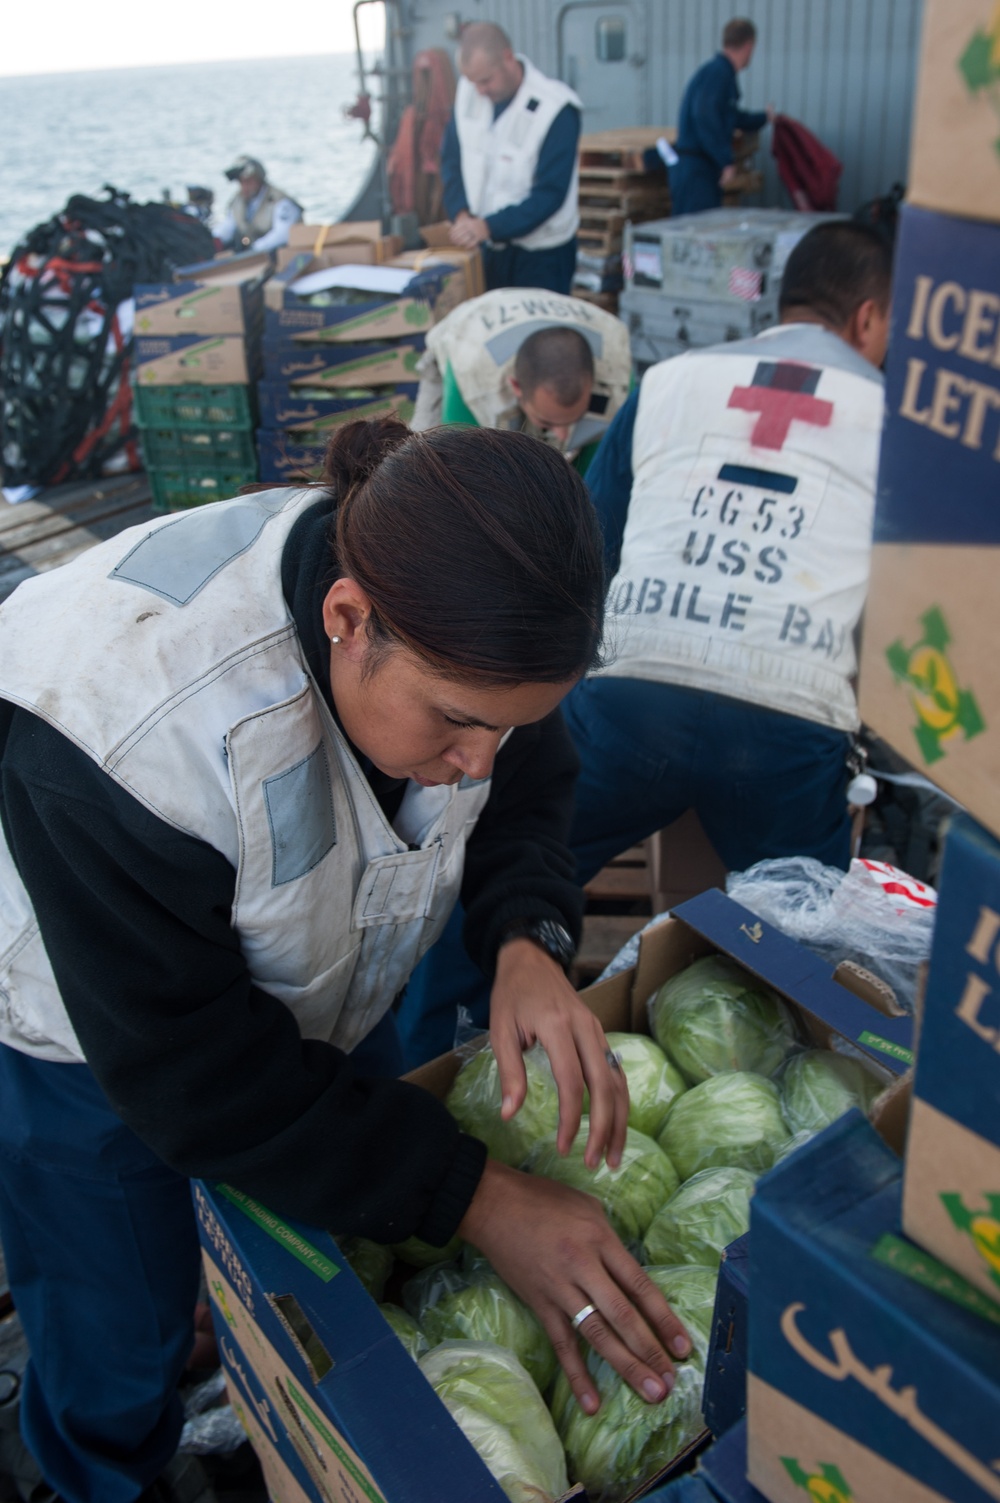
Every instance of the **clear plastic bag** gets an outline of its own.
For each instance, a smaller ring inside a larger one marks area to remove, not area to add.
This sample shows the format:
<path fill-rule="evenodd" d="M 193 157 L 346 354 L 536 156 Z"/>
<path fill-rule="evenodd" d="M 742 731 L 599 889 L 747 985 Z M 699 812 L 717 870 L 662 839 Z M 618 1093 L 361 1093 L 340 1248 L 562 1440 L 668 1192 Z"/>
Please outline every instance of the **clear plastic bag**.
<path fill-rule="evenodd" d="M 525 1102 L 513 1118 L 505 1122 L 500 1116 L 502 1098 L 498 1066 L 492 1049 L 488 1046 L 477 1051 L 462 1067 L 447 1097 L 446 1104 L 462 1129 L 485 1142 L 491 1157 L 518 1169 L 525 1162 L 537 1141 L 555 1135 L 559 1116 L 558 1093 L 547 1054 L 537 1043 L 523 1055 L 528 1084 Z"/>
<path fill-rule="evenodd" d="M 420 1359 L 420 1369 L 512 1503 L 552 1503 L 569 1489 L 563 1448 L 544 1401 L 526 1370 L 510 1352 L 486 1343 L 458 1341 L 441 1344 Z"/>
<path fill-rule="evenodd" d="M 650 1025 L 654 1037 L 691 1085 L 725 1071 L 744 1070 L 770 1076 L 791 1050 L 795 1036 L 792 1015 L 778 995 L 733 960 L 720 954 L 702 957 L 666 982 L 648 1001 Z"/>
<path fill-rule="evenodd" d="M 362 1237 L 343 1236 L 335 1239 L 353 1271 L 371 1298 L 377 1302 L 382 1301 L 385 1285 L 393 1266 L 393 1254 L 391 1248 Z"/>
<path fill-rule="evenodd" d="M 584 1360 L 601 1396 L 601 1408 L 595 1416 L 588 1416 L 576 1402 L 564 1373 L 557 1377 L 551 1409 L 565 1448 L 573 1480 L 584 1484 L 590 1503 L 617 1503 L 633 1491 L 636 1485 L 655 1476 L 702 1430 L 701 1399 L 705 1373 L 703 1347 L 694 1334 L 695 1351 L 688 1360 L 675 1363 L 675 1386 L 667 1398 L 657 1405 L 642 1400 L 594 1349 L 587 1347 Z"/>
<path fill-rule="evenodd" d="M 777 1086 L 766 1077 L 747 1071 L 730 1071 L 715 1075 L 691 1088 L 672 1108 L 658 1141 L 683 1180 L 688 1180 L 701 1170 L 717 1167 L 736 1167 L 759 1173 L 772 1167 L 777 1153 L 790 1136 L 782 1113 L 781 1096 Z"/>
<path fill-rule="evenodd" d="M 625 1244 L 639 1243 L 659 1209 L 666 1203 L 680 1183 L 679 1175 L 667 1156 L 652 1138 L 628 1127 L 620 1166 L 612 1170 L 604 1159 L 596 1169 L 589 1168 L 584 1161 L 590 1118 L 584 1117 L 577 1137 L 567 1156 L 560 1155 L 553 1139 L 538 1145 L 529 1162 L 530 1171 L 597 1197 L 602 1203 L 612 1227 Z"/>
<path fill-rule="evenodd" d="M 750 1201 L 756 1178 L 750 1171 L 738 1168 L 713 1168 L 701 1171 L 683 1184 L 655 1217 L 646 1234 L 643 1251 L 647 1264 L 665 1266 L 690 1263 L 718 1267 L 724 1248 L 748 1230 Z"/>
<path fill-rule="evenodd" d="M 763 861 L 727 879 L 727 893 L 754 914 L 808 947 L 833 965 L 851 959 L 891 986 L 901 1007 L 912 1013 L 920 965 L 929 957 L 936 904 L 935 890 L 884 863 L 854 859 L 847 873 L 805 856 Z"/>
<path fill-rule="evenodd" d="M 188 1392 L 184 1401 L 185 1419 L 178 1448 L 181 1453 L 194 1455 L 227 1454 L 235 1450 L 247 1440 L 247 1435 L 236 1413 L 229 1403 L 223 1401 L 227 1392 L 225 1371 L 221 1367 L 207 1379 Z"/>
<path fill-rule="evenodd" d="M 404 1309 L 392 1303 L 387 1302 L 380 1305 L 380 1311 L 386 1321 L 411 1358 L 416 1361 L 428 1351 L 429 1344 L 416 1319 Z"/>
<path fill-rule="evenodd" d="M 866 1114 L 884 1084 L 857 1060 L 829 1050 L 806 1050 L 793 1055 L 780 1074 L 781 1110 L 790 1134 L 807 1132 L 811 1135 L 823 1129 L 854 1106 Z"/>
<path fill-rule="evenodd" d="M 625 1075 L 629 1092 L 629 1106 L 628 1125 L 654 1139 L 663 1126 L 673 1102 L 687 1087 L 679 1070 L 667 1058 L 657 1043 L 645 1035 L 612 1031 L 606 1035 L 607 1047 L 615 1053 Z"/>
<path fill-rule="evenodd" d="M 402 1293 L 408 1311 L 419 1323 L 430 1347 L 456 1340 L 487 1342 L 512 1352 L 524 1366 L 541 1392 L 547 1389 L 555 1374 L 557 1360 L 550 1341 L 535 1313 L 517 1297 L 487 1263 L 469 1272 L 450 1264 L 430 1269 L 408 1281 Z"/>

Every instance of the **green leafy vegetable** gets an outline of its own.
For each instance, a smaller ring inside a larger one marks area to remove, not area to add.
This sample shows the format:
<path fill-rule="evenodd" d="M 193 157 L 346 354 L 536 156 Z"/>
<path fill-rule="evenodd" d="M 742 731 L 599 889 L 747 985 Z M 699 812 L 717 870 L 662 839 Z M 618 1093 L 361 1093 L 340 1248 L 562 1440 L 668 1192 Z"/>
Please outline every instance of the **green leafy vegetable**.
<path fill-rule="evenodd" d="M 795 1055 L 788 1062 L 781 1080 L 781 1106 L 790 1132 L 815 1132 L 827 1126 L 854 1106 L 867 1113 L 882 1088 L 881 1083 L 857 1061 L 827 1050 L 812 1050 Z"/>
<path fill-rule="evenodd" d="M 476 1053 L 461 1069 L 448 1095 L 446 1104 L 463 1130 L 486 1143 L 490 1156 L 513 1167 L 522 1167 L 536 1141 L 555 1135 L 558 1124 L 558 1095 L 548 1058 L 541 1046 L 535 1045 L 523 1055 L 528 1084 L 526 1100 L 516 1115 L 508 1123 L 501 1120 L 501 1093 L 498 1067 L 492 1049 L 487 1047 Z"/>
<path fill-rule="evenodd" d="M 402 1308 L 392 1303 L 384 1303 L 379 1307 L 382 1315 L 406 1350 L 409 1356 L 416 1361 L 428 1351 L 428 1342 L 416 1320 Z"/>
<path fill-rule="evenodd" d="M 464 1245 L 461 1240 L 456 1234 L 444 1247 L 436 1247 L 414 1236 L 401 1243 L 393 1244 L 391 1249 L 397 1258 L 414 1268 L 425 1268 L 441 1262 L 451 1262 L 459 1256 Z"/>
<path fill-rule="evenodd" d="M 701 1171 L 683 1184 L 654 1219 L 647 1232 L 644 1244 L 645 1261 L 650 1265 L 698 1264 L 718 1267 L 724 1247 L 748 1230 L 750 1201 L 755 1177 L 745 1169 L 725 1167 Z"/>
<path fill-rule="evenodd" d="M 344 1236 L 336 1239 L 337 1243 L 357 1277 L 371 1297 L 377 1302 L 381 1301 L 386 1281 L 392 1268 L 393 1256 L 390 1248 L 361 1237 Z"/>
<path fill-rule="evenodd" d="M 408 1281 L 403 1292 L 407 1309 L 417 1319 L 431 1347 L 456 1339 L 491 1343 L 511 1351 L 525 1367 L 540 1390 L 545 1390 L 554 1376 L 557 1362 L 553 1348 L 538 1318 L 488 1266 L 469 1273 L 448 1265 L 430 1269 Z"/>
<path fill-rule="evenodd" d="M 598 1414 L 589 1417 L 576 1402 L 564 1373 L 559 1372 L 553 1393 L 552 1414 L 566 1450 L 572 1479 L 585 1485 L 590 1503 L 618 1503 L 640 1483 L 653 1477 L 702 1431 L 701 1398 L 704 1379 L 704 1360 L 696 1353 L 686 1361 L 675 1363 L 676 1385 L 663 1403 L 650 1404 L 640 1398 L 593 1348 L 586 1348 L 585 1361 L 602 1400 Z"/>
<path fill-rule="evenodd" d="M 695 1348 L 703 1341 L 706 1347 L 711 1334 L 718 1276 L 717 1268 L 695 1264 L 646 1267 L 646 1273 L 659 1289 L 684 1324 Z"/>
<path fill-rule="evenodd" d="M 651 1027 L 657 1041 L 691 1084 L 725 1071 L 747 1070 L 770 1076 L 789 1052 L 795 1037 L 790 1013 L 776 994 L 727 957 L 713 955 L 699 959 L 660 988 L 650 1001 Z"/>
<path fill-rule="evenodd" d="M 679 1185 L 679 1177 L 668 1157 L 651 1138 L 631 1128 L 627 1129 L 621 1165 L 612 1170 L 604 1160 L 596 1170 L 589 1169 L 583 1161 L 589 1129 L 589 1118 L 583 1117 L 579 1134 L 568 1155 L 561 1157 L 553 1141 L 540 1144 L 530 1160 L 531 1171 L 599 1197 L 616 1232 L 626 1242 L 640 1240 L 656 1213 Z"/>
<path fill-rule="evenodd" d="M 684 1181 L 703 1169 L 718 1166 L 742 1167 L 757 1173 L 773 1166 L 776 1153 L 788 1138 L 778 1087 L 765 1077 L 745 1071 L 732 1071 L 711 1077 L 691 1088 L 672 1108 L 658 1140 Z"/>
<path fill-rule="evenodd" d="M 551 1503 L 569 1489 L 563 1449 L 546 1406 L 526 1370 L 510 1352 L 485 1343 L 458 1341 L 441 1344 L 420 1359 L 420 1369 L 512 1503 Z"/>
<path fill-rule="evenodd" d="M 652 1039 L 640 1034 L 613 1032 L 607 1034 L 607 1046 L 618 1056 L 627 1080 L 630 1099 L 628 1121 L 629 1126 L 653 1138 L 657 1136 L 675 1099 L 686 1090 L 686 1084 L 678 1069 L 668 1060 L 659 1045 Z"/>

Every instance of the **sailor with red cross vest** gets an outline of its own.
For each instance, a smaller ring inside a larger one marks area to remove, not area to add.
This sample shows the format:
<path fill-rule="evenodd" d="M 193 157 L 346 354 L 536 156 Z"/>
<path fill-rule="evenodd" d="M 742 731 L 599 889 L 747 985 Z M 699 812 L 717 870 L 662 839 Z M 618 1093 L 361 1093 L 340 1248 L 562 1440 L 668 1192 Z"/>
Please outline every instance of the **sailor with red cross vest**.
<path fill-rule="evenodd" d="M 688 353 L 651 368 L 614 420 L 587 477 L 605 536 L 608 590 L 607 666 L 575 688 L 563 708 L 582 762 L 572 842 L 583 882 L 624 849 L 694 808 L 727 867 L 740 870 L 760 859 L 798 854 L 846 867 L 849 856 L 846 756 L 859 719 L 853 687 L 856 661 L 854 637 L 867 591 L 880 432 L 891 269 L 890 254 L 874 232 L 847 220 L 814 227 L 789 256 L 782 287 L 780 325 L 752 339 Z"/>

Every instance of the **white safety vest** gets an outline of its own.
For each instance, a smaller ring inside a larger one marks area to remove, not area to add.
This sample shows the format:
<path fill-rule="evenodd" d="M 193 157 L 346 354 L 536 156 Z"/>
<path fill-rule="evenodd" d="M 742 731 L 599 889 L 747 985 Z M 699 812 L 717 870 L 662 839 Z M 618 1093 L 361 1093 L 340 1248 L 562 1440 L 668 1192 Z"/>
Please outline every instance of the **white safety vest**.
<path fill-rule="evenodd" d="M 235 193 L 228 206 L 228 211 L 236 224 L 237 244 L 245 239 L 252 243 L 268 233 L 273 227 L 274 210 L 277 204 L 287 199 L 301 212 L 300 206 L 284 191 L 269 183 L 265 183 L 253 202 L 254 208 L 252 215 L 248 214 L 249 205 L 240 192 Z"/>
<path fill-rule="evenodd" d="M 627 328 L 619 319 L 584 300 L 535 288 L 502 288 L 459 305 L 427 334 L 428 361 L 433 361 L 442 377 L 449 364 L 463 398 L 482 428 L 523 427 L 524 419 L 509 384 L 518 350 L 524 341 L 537 331 L 554 327 L 573 327 L 589 342 L 594 360 L 593 411 L 589 411 L 577 422 L 564 447 L 574 452 L 601 436 L 628 394 L 631 374 L 631 354 Z"/>
<path fill-rule="evenodd" d="M 161 820 L 221 851 L 237 873 L 231 919 L 254 983 L 291 1009 L 305 1038 L 327 1040 L 349 1051 L 374 1027 L 441 930 L 459 893 L 466 840 L 489 795 L 490 779 L 428 789 L 409 783 L 395 821 L 389 824 L 308 670 L 279 581 L 283 547 L 297 518 L 317 500 L 315 491 L 281 489 L 242 497 L 128 530 L 55 572 L 26 582 L 3 607 L 0 695 L 45 719 L 89 755 L 112 779 Z M 64 1008 L 28 896 L 5 844 L 0 839 L 0 1041 L 45 1060 L 80 1061 L 82 1052 Z"/>
<path fill-rule="evenodd" d="M 856 667 L 853 633 L 863 609 L 868 582 L 875 491 L 884 399 L 882 375 L 835 334 L 816 325 L 794 324 L 771 329 L 756 338 L 679 356 L 652 368 L 642 379 L 632 449 L 633 483 L 618 572 L 609 588 L 607 646 L 614 658 L 604 673 L 702 688 L 847 731 L 860 724 L 851 681 Z"/>
<path fill-rule="evenodd" d="M 530 194 L 542 145 L 555 118 L 568 103 L 582 111 L 582 101 L 567 85 L 543 75 L 524 55 L 516 55 L 524 70 L 521 86 L 499 117 L 494 119 L 494 102 L 481 95 L 463 75 L 458 82 L 455 103 L 455 119 L 460 151 L 463 185 L 471 214 L 483 218 L 523 201 Z M 525 236 L 512 242 L 529 250 L 549 249 L 566 243 L 576 232 L 579 224 L 578 203 L 578 168 L 576 164 L 565 200 L 552 216 Z"/>

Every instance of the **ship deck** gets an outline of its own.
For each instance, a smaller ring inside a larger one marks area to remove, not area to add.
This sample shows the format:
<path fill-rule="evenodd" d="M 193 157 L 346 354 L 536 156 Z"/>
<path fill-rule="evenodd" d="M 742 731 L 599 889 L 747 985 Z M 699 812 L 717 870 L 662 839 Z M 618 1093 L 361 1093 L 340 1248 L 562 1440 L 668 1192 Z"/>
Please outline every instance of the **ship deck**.
<path fill-rule="evenodd" d="M 149 520 L 154 516 L 148 482 L 143 471 L 131 474 L 47 488 L 35 499 L 12 505 L 0 496 L 0 601 L 8 597 L 23 580 L 56 567 L 127 527 Z"/>

